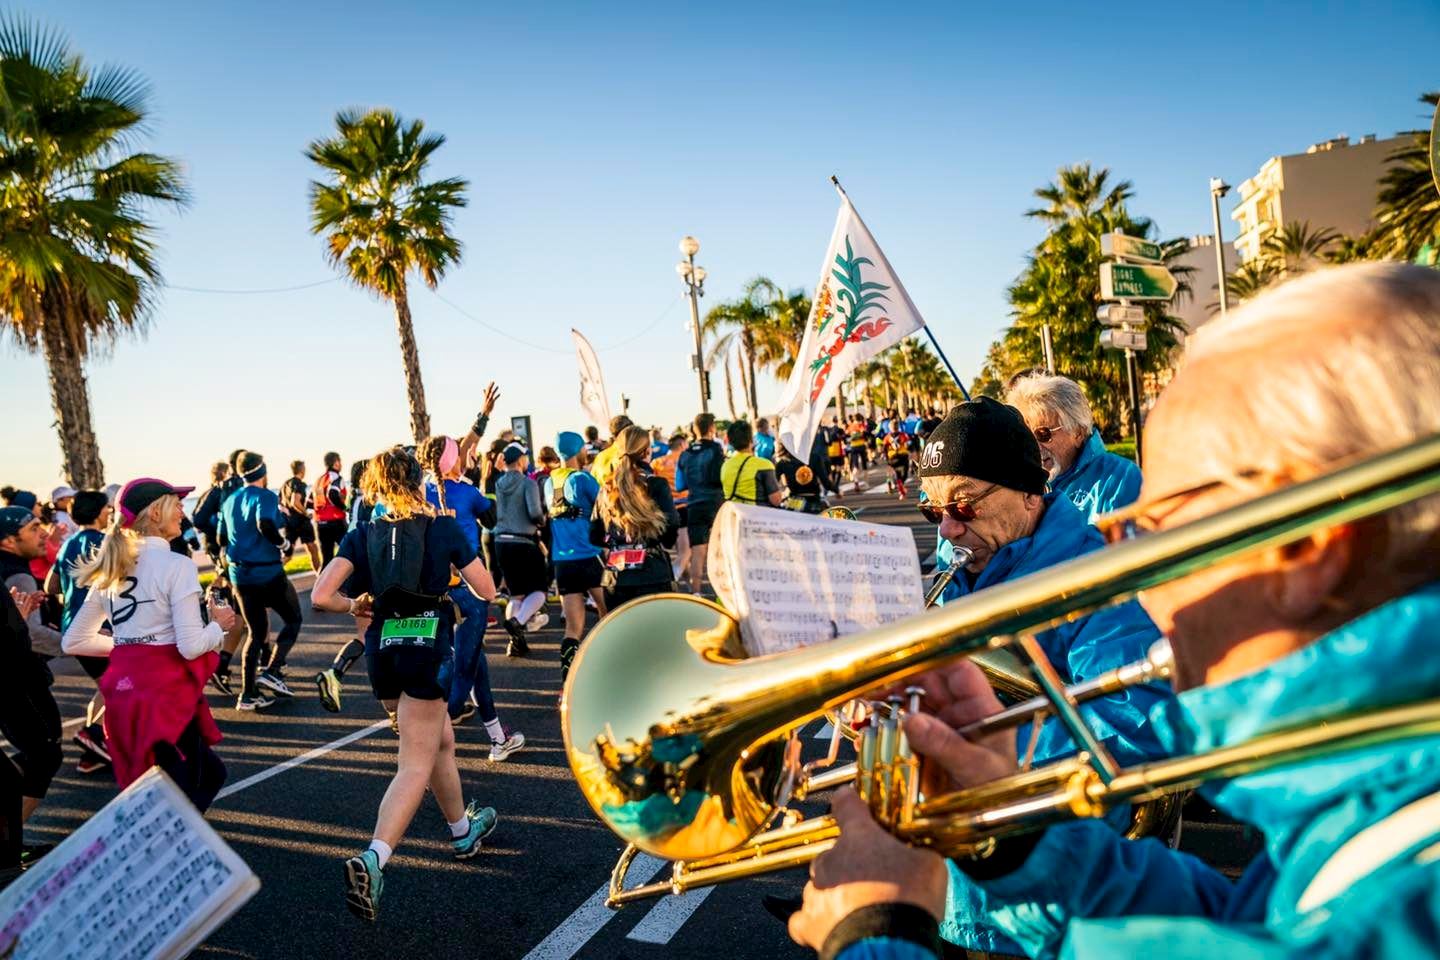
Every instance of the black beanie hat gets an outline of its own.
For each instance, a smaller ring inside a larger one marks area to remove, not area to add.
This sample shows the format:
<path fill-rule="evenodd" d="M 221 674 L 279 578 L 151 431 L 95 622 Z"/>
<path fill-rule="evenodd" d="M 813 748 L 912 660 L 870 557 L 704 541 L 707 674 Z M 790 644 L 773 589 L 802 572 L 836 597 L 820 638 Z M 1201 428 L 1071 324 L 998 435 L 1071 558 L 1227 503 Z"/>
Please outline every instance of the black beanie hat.
<path fill-rule="evenodd" d="M 1049 473 L 1042 467 L 1039 446 L 1018 409 L 984 396 L 954 407 L 935 430 L 930 433 L 919 461 L 919 477 L 962 475 L 1030 494 L 1044 495 Z"/>

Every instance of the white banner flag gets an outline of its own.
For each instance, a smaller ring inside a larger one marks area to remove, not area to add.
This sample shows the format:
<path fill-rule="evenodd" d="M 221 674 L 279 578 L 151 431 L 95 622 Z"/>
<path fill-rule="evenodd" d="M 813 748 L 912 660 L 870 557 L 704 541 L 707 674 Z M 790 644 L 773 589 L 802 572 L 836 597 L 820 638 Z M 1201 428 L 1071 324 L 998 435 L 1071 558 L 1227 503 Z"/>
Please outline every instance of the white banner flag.
<path fill-rule="evenodd" d="M 780 407 L 781 421 L 779 438 L 795 458 L 807 460 L 821 416 L 842 382 L 856 367 L 923 327 L 924 321 L 874 239 L 844 194 L 824 263 L 800 351 Z"/>
<path fill-rule="evenodd" d="M 607 430 L 611 416 L 609 410 L 608 399 L 598 359 L 593 348 L 588 341 L 579 331 L 572 328 L 572 335 L 576 344 L 580 383 L 580 404 L 587 418 L 603 431 Z"/>

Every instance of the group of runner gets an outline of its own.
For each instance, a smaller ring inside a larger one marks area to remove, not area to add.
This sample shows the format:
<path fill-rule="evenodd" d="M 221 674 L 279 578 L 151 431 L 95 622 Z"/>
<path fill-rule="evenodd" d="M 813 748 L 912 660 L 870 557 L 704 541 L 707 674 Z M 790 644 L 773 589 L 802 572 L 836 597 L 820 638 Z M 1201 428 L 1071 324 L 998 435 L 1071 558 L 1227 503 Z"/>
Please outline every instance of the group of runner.
<path fill-rule="evenodd" d="M 823 446 L 830 480 L 837 490 L 844 476 L 860 491 L 866 488 L 866 474 L 873 464 L 883 462 L 887 469 L 887 490 L 902 500 L 908 495 L 907 483 L 925 439 L 941 421 L 940 412 L 930 407 L 923 416 L 913 408 L 903 418 L 898 409 L 892 408 L 878 418 L 863 412 L 850 413 L 843 418 L 834 416 L 818 430 L 816 443 Z"/>

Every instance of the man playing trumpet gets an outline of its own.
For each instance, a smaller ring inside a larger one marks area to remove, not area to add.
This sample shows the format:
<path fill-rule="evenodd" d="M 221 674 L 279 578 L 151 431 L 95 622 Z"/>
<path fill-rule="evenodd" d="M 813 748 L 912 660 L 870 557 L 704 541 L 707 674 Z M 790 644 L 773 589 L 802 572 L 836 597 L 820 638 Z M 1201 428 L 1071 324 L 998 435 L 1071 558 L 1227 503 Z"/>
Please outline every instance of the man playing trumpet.
<path fill-rule="evenodd" d="M 958 864 L 987 894 L 988 917 L 1034 956 L 1100 957 L 1393 958 L 1434 955 L 1440 943 L 1440 735 L 1418 735 L 1207 784 L 1200 789 L 1216 806 L 1262 830 L 1267 849 L 1236 882 L 1153 840 L 1127 841 L 1099 822 L 1081 821 L 999 841 L 988 858 Z M 1440 273 L 1388 263 L 1338 268 L 1294 280 L 1202 329 L 1147 424 L 1144 488 L 1138 506 L 1104 527 L 1115 536 L 1166 530 L 1234 507 L 1250 498 L 1440 432 Z M 1433 651 L 1440 596 L 1435 565 L 1440 506 L 1432 496 L 1376 517 L 1324 530 L 1286 547 L 1234 558 L 1144 592 L 1140 601 L 1173 645 L 1178 698 L 1158 705 L 1149 718 L 1156 734 L 1177 754 L 1242 743 L 1266 731 L 1320 723 L 1341 713 L 1440 695 L 1440 659 Z M 815 860 L 803 907 L 789 922 L 794 939 L 843 960 L 928 957 L 938 954 L 937 922 L 945 911 L 946 867 L 938 855 L 899 844 L 873 822 L 858 797 L 843 791 L 833 805 L 843 833 L 835 848 Z M 1013 732 L 967 741 L 952 729 L 1000 709 L 979 671 L 963 661 L 925 677 L 930 713 L 911 716 L 904 727 L 911 747 L 954 787 L 984 782 L 1014 772 L 1017 746 Z"/>

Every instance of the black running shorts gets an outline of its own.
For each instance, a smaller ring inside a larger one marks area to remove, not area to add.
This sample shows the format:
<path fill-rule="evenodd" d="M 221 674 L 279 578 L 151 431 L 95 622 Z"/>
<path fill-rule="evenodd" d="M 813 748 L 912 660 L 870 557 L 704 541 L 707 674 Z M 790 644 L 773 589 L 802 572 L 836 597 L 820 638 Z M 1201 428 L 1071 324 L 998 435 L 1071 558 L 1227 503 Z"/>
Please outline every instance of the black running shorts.
<path fill-rule="evenodd" d="M 437 682 L 442 656 L 433 648 L 397 647 L 367 655 L 367 665 L 373 693 L 377 700 L 387 701 L 396 700 L 403 694 L 418 700 L 446 700 L 449 693 Z"/>
<path fill-rule="evenodd" d="M 582 560 L 560 561 L 555 562 L 555 578 L 559 595 L 581 594 L 601 586 L 604 567 L 598 556 Z"/>
<path fill-rule="evenodd" d="M 687 529 L 692 547 L 708 544 L 711 528 L 715 520 L 720 504 L 720 502 L 691 501 L 688 506 Z"/>
<path fill-rule="evenodd" d="M 285 534 L 288 542 L 293 543 L 297 542 L 308 545 L 315 542 L 316 536 L 313 523 L 308 516 L 292 514 L 286 519 Z"/>

